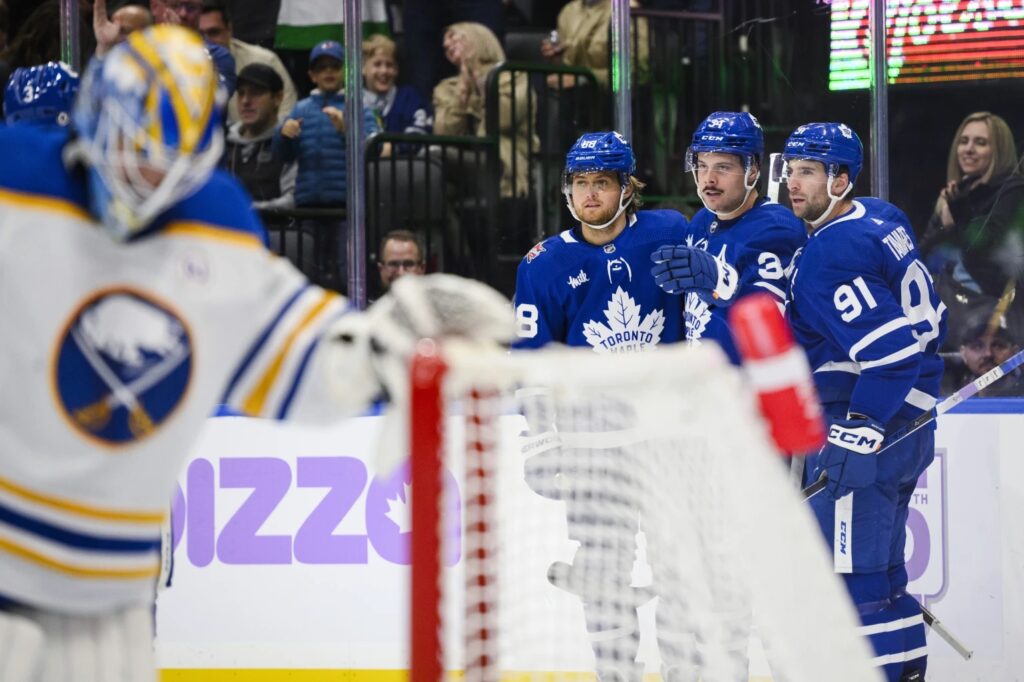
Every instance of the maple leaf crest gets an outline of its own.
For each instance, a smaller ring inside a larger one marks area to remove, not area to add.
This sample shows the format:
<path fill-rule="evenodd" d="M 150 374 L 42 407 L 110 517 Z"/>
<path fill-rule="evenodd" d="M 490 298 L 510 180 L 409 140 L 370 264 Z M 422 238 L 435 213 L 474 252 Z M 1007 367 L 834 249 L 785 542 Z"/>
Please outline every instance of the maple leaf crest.
<path fill-rule="evenodd" d="M 703 335 L 711 318 L 711 313 L 709 304 L 697 294 L 691 291 L 686 294 L 684 314 L 686 329 L 686 339 L 693 341 L 699 341 Z"/>
<path fill-rule="evenodd" d="M 629 294 L 620 287 L 616 289 L 604 311 L 605 319 L 607 323 L 591 320 L 583 324 L 584 337 L 598 353 L 633 351 L 643 350 L 657 345 L 664 327 L 665 316 L 659 308 L 642 317 L 642 309 Z"/>
<path fill-rule="evenodd" d="M 411 531 L 410 497 L 411 487 L 409 483 L 403 483 L 402 489 L 393 497 L 387 497 L 387 509 L 385 516 L 398 527 L 400 533 L 407 533 Z"/>

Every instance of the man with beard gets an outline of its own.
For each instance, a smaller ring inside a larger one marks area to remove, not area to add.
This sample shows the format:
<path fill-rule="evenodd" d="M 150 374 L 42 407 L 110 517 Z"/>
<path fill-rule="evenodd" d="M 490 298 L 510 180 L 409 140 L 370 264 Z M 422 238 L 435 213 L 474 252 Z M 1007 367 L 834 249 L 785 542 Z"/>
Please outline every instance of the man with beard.
<path fill-rule="evenodd" d="M 536 348 L 552 342 L 589 347 L 600 353 L 645 351 L 661 343 L 680 341 L 684 335 L 680 299 L 662 291 L 647 273 L 648 253 L 656 246 L 681 240 L 688 223 L 678 211 L 638 211 L 643 183 L 634 177 L 636 161 L 630 144 L 617 132 L 596 132 L 583 134 L 568 151 L 563 178 L 563 190 L 569 210 L 579 224 L 532 247 L 518 266 L 515 302 L 518 337 L 517 348 Z"/>
<path fill-rule="evenodd" d="M 834 570 L 842 576 L 877 656 L 875 661 L 891 682 L 923 680 L 928 655 L 920 606 L 906 591 L 905 532 L 909 501 L 919 477 L 934 457 L 934 423 L 885 448 L 885 434 L 898 430 L 935 405 L 944 364 L 936 352 L 946 331 L 945 312 L 907 226 L 878 217 L 850 196 L 864 160 L 861 141 L 849 127 L 840 123 L 811 123 L 797 128 L 786 142 L 783 157 L 793 213 L 805 222 L 810 238 L 792 260 L 786 308 L 796 338 L 806 350 L 829 424 L 828 441 L 818 454 L 807 457 L 804 486 L 827 475 L 827 490 L 809 501 L 833 552 Z"/>

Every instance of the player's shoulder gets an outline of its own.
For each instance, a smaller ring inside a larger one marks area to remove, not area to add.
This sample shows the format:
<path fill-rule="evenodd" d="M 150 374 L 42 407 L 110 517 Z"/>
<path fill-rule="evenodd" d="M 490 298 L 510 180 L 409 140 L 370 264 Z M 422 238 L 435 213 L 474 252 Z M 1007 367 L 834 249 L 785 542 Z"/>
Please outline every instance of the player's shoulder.
<path fill-rule="evenodd" d="M 650 242 L 668 240 L 678 240 L 684 238 L 689 222 L 683 214 L 677 211 L 669 209 L 639 210 L 635 215 L 636 221 L 632 228 L 639 228 L 635 233 L 645 241 Z"/>
<path fill-rule="evenodd" d="M 571 230 L 566 230 L 558 234 L 548 237 L 542 241 L 534 244 L 524 256 L 521 261 L 520 267 L 534 265 L 538 268 L 549 267 L 559 262 L 559 254 L 571 249 L 572 245 L 579 243 Z"/>
<path fill-rule="evenodd" d="M 199 225 L 222 231 L 227 235 L 234 235 L 244 240 L 255 239 L 265 245 L 267 241 L 265 229 L 251 206 L 251 199 L 239 182 L 235 178 L 225 171 L 218 169 L 200 189 L 171 208 L 160 218 L 156 227 L 163 228 L 176 224 Z"/>
<path fill-rule="evenodd" d="M 900 208 L 889 202 L 875 197 L 859 197 L 853 201 L 855 206 L 859 204 L 864 207 L 867 216 L 873 219 L 877 222 L 879 220 L 897 223 L 909 228 L 911 227 L 908 216 Z"/>
<path fill-rule="evenodd" d="M 749 212 L 750 216 L 756 221 L 780 225 L 792 229 L 805 230 L 803 221 L 799 218 L 788 208 L 778 203 L 766 199 L 765 201 L 756 205 L 755 209 Z"/>
<path fill-rule="evenodd" d="M 25 199 L 36 203 L 72 204 L 84 210 L 86 205 L 85 175 L 68 169 L 63 159 L 64 151 L 71 139 L 68 131 L 63 128 L 48 128 L 30 125 L 12 127 L 0 126 L 0 146 L 4 151 L 4 161 L 0 166 L 0 189 L 4 194 L 4 200 L 16 202 Z"/>

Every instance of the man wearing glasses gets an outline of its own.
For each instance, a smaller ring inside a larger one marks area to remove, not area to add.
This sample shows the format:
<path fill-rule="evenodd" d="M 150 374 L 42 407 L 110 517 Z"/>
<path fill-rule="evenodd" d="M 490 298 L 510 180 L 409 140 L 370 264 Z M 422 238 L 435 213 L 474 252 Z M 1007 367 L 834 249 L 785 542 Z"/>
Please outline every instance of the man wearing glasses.
<path fill-rule="evenodd" d="M 417 238 L 413 232 L 406 230 L 392 230 L 383 236 L 378 253 L 378 266 L 382 287 L 382 293 L 386 292 L 395 280 L 406 274 L 421 275 L 425 274 L 425 264 L 422 251 Z"/>

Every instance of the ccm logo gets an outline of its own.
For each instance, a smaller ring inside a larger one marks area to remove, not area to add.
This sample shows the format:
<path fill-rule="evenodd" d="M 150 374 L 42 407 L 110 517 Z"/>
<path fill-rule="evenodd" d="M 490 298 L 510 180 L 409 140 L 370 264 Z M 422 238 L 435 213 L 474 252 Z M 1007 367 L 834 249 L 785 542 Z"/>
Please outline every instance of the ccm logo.
<path fill-rule="evenodd" d="M 847 548 L 848 526 L 847 522 L 843 521 L 840 524 L 839 540 L 840 548 L 840 553 L 846 556 L 847 552 Z"/>
<path fill-rule="evenodd" d="M 830 428 L 829 437 L 829 441 L 837 444 L 849 446 L 864 454 L 873 452 L 880 446 L 880 439 L 875 435 L 864 435 L 855 431 L 846 430 L 834 425 Z"/>

